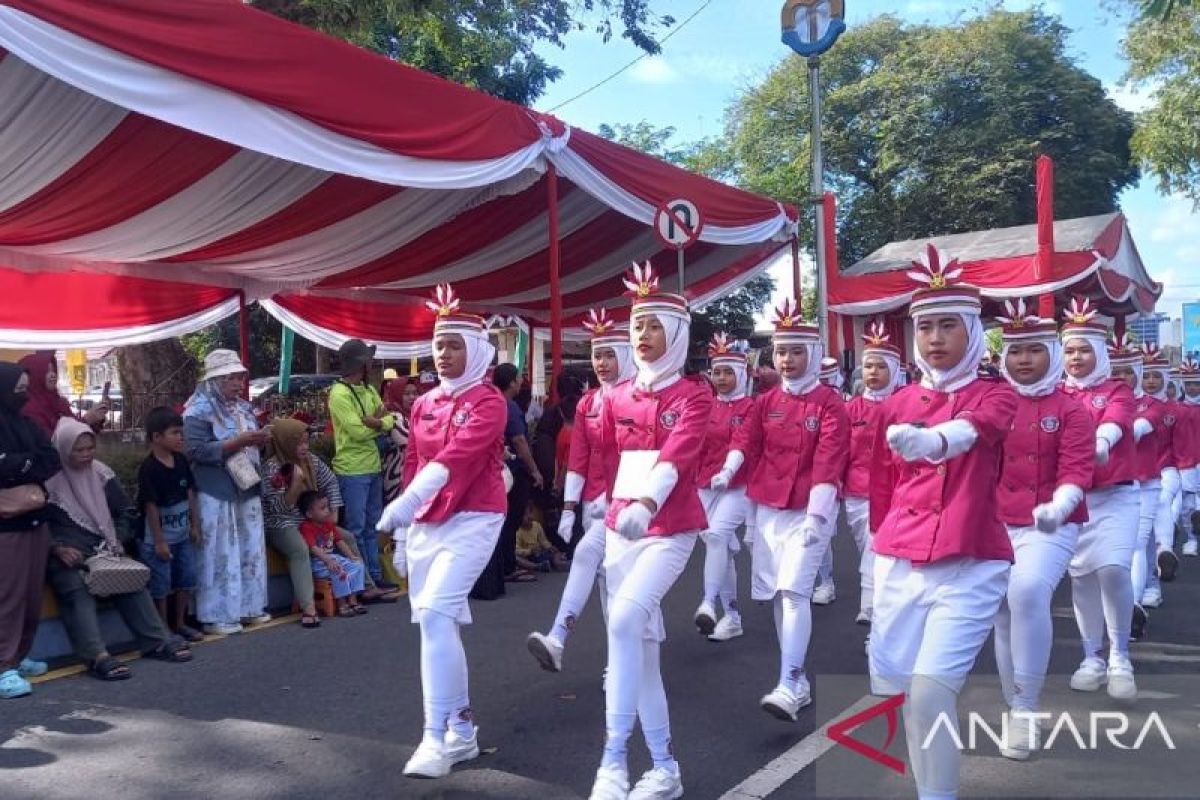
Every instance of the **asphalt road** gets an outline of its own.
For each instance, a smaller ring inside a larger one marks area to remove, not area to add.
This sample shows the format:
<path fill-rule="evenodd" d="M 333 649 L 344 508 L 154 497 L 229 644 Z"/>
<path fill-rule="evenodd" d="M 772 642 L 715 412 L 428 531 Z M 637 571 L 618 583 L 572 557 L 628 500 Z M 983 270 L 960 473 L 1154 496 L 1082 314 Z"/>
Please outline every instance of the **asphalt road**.
<path fill-rule="evenodd" d="M 133 680 L 106 685 L 82 675 L 40 683 L 31 698 L 0 704 L 0 799 L 9 800 L 72 798 L 313 798 L 533 798 L 547 800 L 587 797 L 603 739 L 603 638 L 598 605 L 594 597 L 568 647 L 564 674 L 541 672 L 523 646 L 526 632 L 549 625 L 565 575 L 550 575 L 535 584 L 513 585 L 503 601 L 474 604 L 475 624 L 464 632 L 484 756 L 439 782 L 404 779 L 400 770 L 420 737 L 421 711 L 416 628 L 408 623 L 408 604 L 375 608 L 363 619 L 329 621 L 313 632 L 290 623 L 201 645 L 189 666 L 136 661 Z M 856 559 L 848 535 L 835 540 L 839 600 L 829 607 L 817 607 L 809 668 L 817 701 L 794 726 L 774 720 L 758 709 L 757 699 L 774 685 L 777 668 L 770 609 L 744 602 L 747 635 L 730 643 L 712 644 L 696 634 L 690 622 L 701 584 L 701 545 L 666 603 L 669 636 L 663 659 L 676 747 L 689 799 L 915 796 L 911 782 L 812 732 L 867 695 L 862 628 L 852 623 L 857 609 Z M 1133 646 L 1142 697 L 1134 708 L 1133 731 L 1117 741 L 1128 746 L 1150 711 L 1159 711 L 1176 749 L 1149 735 L 1136 752 L 1109 744 L 1101 731 L 1098 750 L 1079 749 L 1074 739 L 1022 765 L 1004 760 L 985 739 L 964 760 L 963 797 L 1197 797 L 1200 785 L 1200 560 L 1186 559 L 1180 580 L 1168 587 L 1168 604 L 1152 615 L 1149 639 Z M 1088 709 L 1121 710 L 1105 696 L 1071 694 L 1064 686 L 1078 659 L 1078 638 L 1064 585 L 1055 599 L 1056 640 L 1045 705 L 1051 711 L 1072 710 L 1086 729 Z M 999 706 L 989 643 L 962 706 L 993 713 Z M 881 747 L 885 729 L 881 717 L 855 735 Z M 636 777 L 647 761 L 636 733 L 632 768 Z M 903 755 L 903 745 L 893 743 L 887 752 Z"/>

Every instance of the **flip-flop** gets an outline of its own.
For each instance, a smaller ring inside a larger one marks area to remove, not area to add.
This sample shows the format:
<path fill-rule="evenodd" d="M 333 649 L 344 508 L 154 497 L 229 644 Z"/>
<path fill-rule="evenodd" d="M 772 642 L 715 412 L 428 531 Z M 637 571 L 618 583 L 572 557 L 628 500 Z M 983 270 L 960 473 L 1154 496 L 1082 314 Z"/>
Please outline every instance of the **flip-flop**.
<path fill-rule="evenodd" d="M 361 599 L 362 603 L 367 605 L 380 604 L 393 604 L 398 602 L 400 595 L 398 590 L 394 591 L 389 591 L 369 597 L 364 595 Z"/>
<path fill-rule="evenodd" d="M 202 632 L 187 625 L 182 625 L 175 632 L 186 641 L 192 643 L 201 642 L 205 640 L 205 636 Z"/>
<path fill-rule="evenodd" d="M 320 627 L 320 620 L 316 614 L 302 614 L 300 623 L 303 628 L 310 629 Z"/>
<path fill-rule="evenodd" d="M 532 582 L 537 582 L 537 577 L 527 572 L 518 572 L 505 578 L 505 582 L 525 583 Z"/>
<path fill-rule="evenodd" d="M 107 656 L 94 662 L 88 666 L 87 673 L 93 677 L 106 682 L 110 682 L 126 680 L 132 677 L 132 673 L 128 667 L 117 659 L 111 656 Z"/>
<path fill-rule="evenodd" d="M 337 610 L 337 616 L 344 618 L 352 618 L 357 616 L 353 608 L 347 606 Z"/>
<path fill-rule="evenodd" d="M 365 615 L 369 613 L 367 608 L 360 604 L 356 604 L 351 606 L 350 607 L 356 615 Z"/>

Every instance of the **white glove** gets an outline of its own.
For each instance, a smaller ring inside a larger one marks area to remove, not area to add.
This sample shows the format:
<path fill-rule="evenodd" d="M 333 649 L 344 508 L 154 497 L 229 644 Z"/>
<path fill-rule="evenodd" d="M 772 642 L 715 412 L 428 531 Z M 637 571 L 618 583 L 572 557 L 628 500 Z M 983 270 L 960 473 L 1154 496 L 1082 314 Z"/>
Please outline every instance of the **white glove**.
<path fill-rule="evenodd" d="M 1154 425 L 1148 420 L 1144 418 L 1136 418 L 1133 425 L 1133 430 L 1135 442 L 1139 442 L 1146 435 L 1154 431 Z"/>
<path fill-rule="evenodd" d="M 558 534 L 562 539 L 568 543 L 572 541 L 574 534 L 574 527 L 576 519 L 576 513 L 572 510 L 564 510 L 561 515 L 558 527 Z"/>
<path fill-rule="evenodd" d="M 945 446 L 945 442 L 935 430 L 918 428 L 910 424 L 899 424 L 888 427 L 886 434 L 887 441 L 892 450 L 903 459 L 910 462 L 925 459 L 930 459 L 941 456 Z"/>
<path fill-rule="evenodd" d="M 408 567 L 406 547 L 407 529 L 398 529 L 393 536 L 394 548 L 392 559 L 392 564 L 396 572 L 401 578 L 408 578 Z"/>
<path fill-rule="evenodd" d="M 1036 506 L 1033 510 L 1033 519 L 1038 530 L 1044 533 L 1052 533 L 1056 531 L 1063 521 L 1055 510 L 1052 503 L 1047 503 Z"/>
<path fill-rule="evenodd" d="M 1103 465 L 1108 464 L 1110 452 L 1110 445 L 1107 439 L 1097 436 L 1095 450 L 1095 460 L 1097 464 Z"/>
<path fill-rule="evenodd" d="M 1043 533 L 1054 533 L 1073 512 L 1084 497 L 1083 488 L 1070 484 L 1063 484 L 1056 489 L 1050 501 L 1039 505 L 1033 510 L 1033 516 L 1036 527 Z"/>
<path fill-rule="evenodd" d="M 630 540 L 638 540 L 645 536 L 653 515 L 649 508 L 641 502 L 634 502 L 622 509 L 618 515 L 615 529 L 617 533 Z"/>
<path fill-rule="evenodd" d="M 712 477 L 709 488 L 715 491 L 723 491 L 728 489 L 733 477 L 732 473 L 724 468 Z"/>
<path fill-rule="evenodd" d="M 432 460 L 420 469 L 401 495 L 384 509 L 376 528 L 383 532 L 390 532 L 410 526 L 420 509 L 436 495 L 449 480 L 449 471 L 444 465 Z"/>

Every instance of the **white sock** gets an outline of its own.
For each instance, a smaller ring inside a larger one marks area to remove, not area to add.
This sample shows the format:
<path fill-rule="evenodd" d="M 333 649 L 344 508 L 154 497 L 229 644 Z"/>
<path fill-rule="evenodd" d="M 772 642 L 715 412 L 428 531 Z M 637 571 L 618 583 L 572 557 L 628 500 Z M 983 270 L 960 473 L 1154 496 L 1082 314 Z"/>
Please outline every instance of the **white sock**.
<path fill-rule="evenodd" d="M 1017 573 L 1010 578 L 1006 600 L 1003 607 L 1009 614 L 1009 643 L 1013 685 L 1013 689 L 1009 704 L 1013 710 L 1031 712 L 1039 710 L 1041 693 L 1049 663 L 1053 639 L 1053 625 L 1051 613 L 1051 601 L 1054 588 L 1048 581 L 1029 574 Z M 997 624 L 996 633 L 998 661 L 1001 630 Z"/>
<path fill-rule="evenodd" d="M 1100 568 L 1097 572 L 1103 608 L 1103 613 L 1110 641 L 1110 656 L 1120 654 L 1128 659 L 1130 626 L 1134 602 L 1132 584 L 1129 575 L 1129 570 L 1125 567 L 1109 565 Z"/>
<path fill-rule="evenodd" d="M 1078 577 L 1072 576 L 1072 601 L 1085 658 L 1103 658 L 1103 650 L 1105 627 L 1103 600 L 1098 576 L 1095 571 Z M 1132 596 L 1132 586 L 1129 594 Z"/>
<path fill-rule="evenodd" d="M 661 767 L 675 771 L 679 769 L 673 753 L 667 701 L 660 668 L 660 642 L 643 639 L 639 697 L 637 711 L 645 740 L 655 767 Z"/>
<path fill-rule="evenodd" d="M 780 650 L 780 672 L 779 685 L 787 688 L 795 694 L 804 681 L 804 664 L 812 630 L 811 606 L 809 599 L 792 592 L 783 591 L 776 594 L 775 601 L 778 622 Z"/>
<path fill-rule="evenodd" d="M 703 538 L 705 545 L 704 574 L 703 582 L 704 586 L 704 601 L 715 606 L 719 598 L 727 573 L 727 566 L 730 556 L 729 548 L 723 537 L 718 535 L 708 534 Z"/>
<path fill-rule="evenodd" d="M 832 551 L 833 547 L 832 538 L 828 543 L 825 549 L 821 564 L 818 570 L 818 574 L 817 585 L 833 584 L 833 572 L 834 568 Z"/>
<path fill-rule="evenodd" d="M 959 789 L 961 754 L 954 737 L 947 730 L 946 721 L 958 734 L 958 725 L 956 703 L 958 694 L 931 677 L 916 675 L 912 680 L 908 696 L 902 707 L 909 755 L 920 798 L 956 797 Z M 936 728 L 936 732 L 926 747 L 925 740 Z"/>
<path fill-rule="evenodd" d="M 634 602 L 618 597 L 611 602 L 608 628 L 608 666 L 606 700 L 606 737 L 602 765 L 627 770 L 628 740 L 636 723 L 643 663 L 643 640 L 651 615 Z"/>
<path fill-rule="evenodd" d="M 729 552 L 726 561 L 726 573 L 719 596 L 726 615 L 736 621 L 740 622 L 740 612 L 737 599 L 737 577 L 735 553 Z"/>
<path fill-rule="evenodd" d="M 604 554 L 604 540 L 585 537 L 576 548 L 552 629 L 550 635 L 561 643 L 565 643 L 573 630 L 578 619 L 585 607 L 602 566 Z M 605 592 L 601 591 L 602 604 L 606 604 Z"/>
<path fill-rule="evenodd" d="M 421 609 L 420 614 L 421 651 L 420 656 L 425 719 L 424 724 L 423 743 L 441 744 L 449 725 L 461 734 L 469 737 L 472 731 L 467 682 L 467 666 L 457 621 L 443 614 L 429 609 Z"/>

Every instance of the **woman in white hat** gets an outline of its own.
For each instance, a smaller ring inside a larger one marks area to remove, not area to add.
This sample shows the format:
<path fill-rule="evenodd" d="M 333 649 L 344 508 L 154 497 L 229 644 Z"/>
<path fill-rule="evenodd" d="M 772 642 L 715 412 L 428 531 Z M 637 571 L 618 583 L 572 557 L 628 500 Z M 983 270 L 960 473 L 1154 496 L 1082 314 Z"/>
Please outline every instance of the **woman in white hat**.
<path fill-rule="evenodd" d="M 629 335 L 618 328 L 605 309 L 592 309 L 583 325 L 590 335 L 592 367 L 600 385 L 584 393 L 577 402 L 564 481 L 563 511 L 558 528 L 559 537 L 568 542 L 574 537 L 577 515 L 582 519 L 583 536 L 575 548 L 569 573 L 551 630 L 548 634 L 533 632 L 527 637 L 527 648 L 545 670 L 561 672 L 564 648 L 589 598 L 594 584 L 600 582 L 602 612 L 607 620 L 607 594 L 604 582 L 605 526 L 604 522 L 611 479 L 605 459 L 602 439 L 603 403 L 615 388 L 631 379 L 636 371 Z"/>
<path fill-rule="evenodd" d="M 1019 395 L 1013 427 L 1006 439 L 997 496 L 999 510 L 1014 548 L 1015 564 L 1010 573 L 1006 598 L 995 620 L 995 652 L 1003 694 L 1010 709 L 1007 739 L 1000 746 L 1002 756 L 1022 761 L 1038 748 L 1038 729 L 1033 714 L 1040 711 L 1040 697 L 1049 663 L 1053 637 L 1051 600 L 1074 552 L 1080 524 L 1088 519 L 1084 495 L 1093 475 L 1095 428 L 1087 412 L 1059 388 L 1063 369 L 1062 347 L 1055 322 L 1027 314 L 1023 299 L 1014 305 L 1009 301 L 1007 317 L 1003 317 L 1001 373 Z"/>
<path fill-rule="evenodd" d="M 660 291 L 649 262 L 624 281 L 633 296 L 629 334 L 638 371 L 633 381 L 616 387 L 606 399 L 604 413 L 604 457 L 618 468 L 607 511 L 604 567 L 609 598 L 606 737 L 602 760 L 590 795 L 592 800 L 648 800 L 683 796 L 680 768 L 672 749 L 667 701 L 660 668 L 660 648 L 665 636 L 661 602 L 684 569 L 706 519 L 696 486 L 701 450 L 713 404 L 713 391 L 704 381 L 683 376 L 689 346 L 690 315 L 685 297 Z M 652 767 L 630 791 L 627 760 L 628 741 L 638 721 L 652 758 Z"/>
<path fill-rule="evenodd" d="M 1108 327 L 1094 320 L 1096 313 L 1086 299 L 1074 298 L 1062 329 L 1066 379 L 1064 391 L 1087 410 L 1096 426 L 1095 465 L 1092 483 L 1085 495 L 1089 518 L 1081 525 L 1077 547 L 1068 569 L 1072 582 L 1072 599 L 1085 657 L 1069 682 L 1075 691 L 1095 692 L 1106 685 L 1110 697 L 1129 700 L 1137 695 L 1128 645 L 1134 601 L 1131 577 L 1131 562 L 1137 536 L 1140 499 L 1136 476 L 1137 463 L 1133 428 L 1136 409 L 1133 391 L 1127 383 L 1112 377 L 1111 355 L 1107 347 Z M 1141 359 L 1122 355 L 1131 370 Z M 1108 661 L 1104 657 L 1104 639 L 1106 630 L 1109 638 Z"/>
<path fill-rule="evenodd" d="M 205 357 L 203 378 L 183 410 L 186 449 L 195 478 L 202 539 L 197 550 L 196 614 L 208 634 L 231 634 L 241 632 L 243 624 L 260 623 L 271 620 L 265 609 L 267 602 L 267 578 L 264 520 L 261 502 L 259 471 L 260 449 L 270 442 L 270 429 L 259 430 L 250 404 L 242 398 L 248 371 L 234 351 L 218 348 Z"/>
<path fill-rule="evenodd" d="M 459 302 L 448 285 L 440 285 L 434 302 L 426 304 L 437 314 L 432 347 L 440 382 L 438 387 L 417 399 L 412 409 L 402 494 L 384 509 L 378 529 L 393 533 L 395 548 L 393 564 L 399 574 L 408 577 L 412 622 L 420 626 L 420 659 L 424 714 L 423 739 L 405 766 L 404 775 L 434 779 L 448 775 L 453 765 L 478 757 L 480 751 L 468 691 L 467 664 L 459 629 L 472 621 L 467 597 L 493 552 L 508 505 L 501 472 L 503 449 L 501 439 L 508 414 L 503 395 L 485 376 L 496 350 L 488 339 L 483 318 L 459 311 Z"/>

